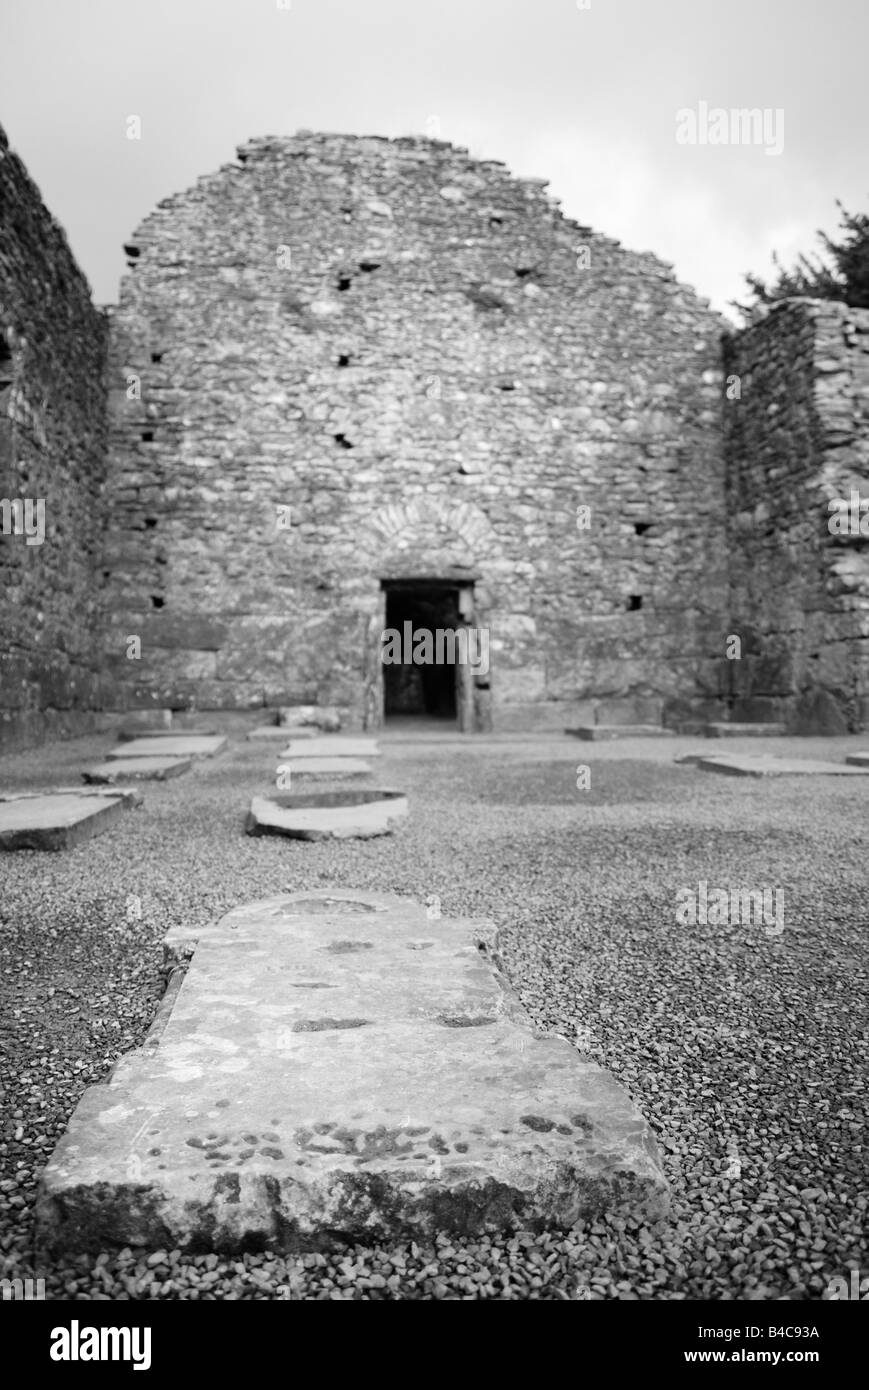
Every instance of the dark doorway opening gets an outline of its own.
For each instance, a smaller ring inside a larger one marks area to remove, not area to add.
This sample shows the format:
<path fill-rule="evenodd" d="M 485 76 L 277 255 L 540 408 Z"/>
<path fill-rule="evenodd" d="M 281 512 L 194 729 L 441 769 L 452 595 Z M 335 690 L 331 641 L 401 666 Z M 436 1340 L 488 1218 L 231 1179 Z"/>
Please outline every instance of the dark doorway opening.
<path fill-rule="evenodd" d="M 387 719 L 409 717 L 457 721 L 457 667 L 453 664 L 403 662 L 383 664 L 384 690 L 384 714 Z M 402 640 L 402 657 L 410 656 L 413 649 L 412 633 L 425 630 L 431 633 L 433 642 L 438 629 L 445 631 L 461 627 L 458 585 L 447 581 L 429 580 L 383 581 L 386 596 L 385 628 L 399 634 Z"/>

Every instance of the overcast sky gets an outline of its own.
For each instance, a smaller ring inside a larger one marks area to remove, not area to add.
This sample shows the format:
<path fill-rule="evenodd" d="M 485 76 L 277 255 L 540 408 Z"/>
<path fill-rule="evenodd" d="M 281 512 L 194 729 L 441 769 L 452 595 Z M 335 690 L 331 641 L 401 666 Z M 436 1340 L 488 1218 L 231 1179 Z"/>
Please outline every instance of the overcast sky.
<path fill-rule="evenodd" d="M 485 0 L 282 0 L 193 0 L 0 0 L 0 120 L 66 233 L 100 303 L 115 302 L 124 262 L 121 246 L 156 203 L 234 158 L 235 146 L 254 136 L 311 129 L 392 135 L 424 132 L 436 117 L 441 135 L 483 157 L 501 158 L 517 174 L 547 177 L 566 214 L 639 250 L 653 250 L 720 310 L 743 290 L 743 271 L 769 272 L 773 248 L 786 259 L 814 245 L 816 228 L 837 228 L 836 197 L 853 211 L 869 211 L 869 126 L 866 67 L 869 50 L 868 0 Z M 709 107 L 783 110 L 783 150 L 769 156 L 762 145 L 677 143 L 677 111 L 700 111 L 701 101 Z M 142 140 L 126 139 L 127 116 L 141 116 Z"/>

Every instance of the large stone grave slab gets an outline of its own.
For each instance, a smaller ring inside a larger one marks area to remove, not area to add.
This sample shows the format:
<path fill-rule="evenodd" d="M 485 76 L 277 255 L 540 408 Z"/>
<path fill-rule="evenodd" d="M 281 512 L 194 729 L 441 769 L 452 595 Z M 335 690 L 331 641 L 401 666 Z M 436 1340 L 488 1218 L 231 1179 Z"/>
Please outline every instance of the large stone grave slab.
<path fill-rule="evenodd" d="M 278 897 L 237 909 L 204 930 L 179 928 L 166 938 L 170 963 L 194 955 L 163 1032 L 120 1060 L 108 1084 L 93 1086 L 83 1096 L 43 1175 L 37 1210 L 38 1244 L 43 1255 L 136 1246 L 189 1250 L 322 1249 L 346 1243 L 429 1237 L 441 1230 L 468 1237 L 496 1230 L 567 1228 L 607 1210 L 633 1220 L 664 1216 L 669 1200 L 655 1141 L 640 1113 L 611 1075 L 560 1038 L 537 1033 L 501 974 L 497 936 L 491 922 L 429 918 L 420 904 L 380 895 L 321 890 Z"/>
<path fill-rule="evenodd" d="M 285 768 L 294 776 L 308 777 L 335 776 L 357 776 L 371 773 L 371 764 L 361 759 L 350 757 L 314 757 L 307 759 L 294 755 L 281 763 L 281 768 Z"/>
<path fill-rule="evenodd" d="M 141 803 L 141 793 L 130 790 L 114 790 L 78 787 L 59 789 L 53 792 L 9 794 L 0 797 L 0 850 L 33 849 L 47 851 L 57 851 L 70 848 L 107 830 L 127 809 Z"/>
<path fill-rule="evenodd" d="M 869 768 L 869 751 L 863 751 L 846 756 L 846 764 L 858 768 Z"/>
<path fill-rule="evenodd" d="M 372 789 L 320 788 L 303 791 L 277 791 L 251 800 L 246 829 L 249 835 L 279 835 L 306 840 L 364 838 L 372 838 L 390 833 L 396 820 L 407 814 L 407 801 L 401 792 Z"/>
<path fill-rule="evenodd" d="M 180 734 L 140 737 L 118 745 L 106 755 L 109 760 L 130 759 L 141 757 L 179 757 L 191 759 L 210 757 L 222 750 L 228 741 L 224 735 L 192 735 Z"/>
<path fill-rule="evenodd" d="M 639 724 L 635 725 L 596 725 L 565 728 L 564 733 L 585 741 L 604 741 L 632 737 L 651 737 L 655 736 L 672 737 L 672 731 L 661 726 Z"/>
<path fill-rule="evenodd" d="M 858 776 L 869 774 L 869 763 L 863 768 L 817 759 L 791 758 L 765 754 L 700 754 L 686 755 L 677 760 L 684 763 L 691 762 L 701 770 L 721 773 L 725 775 L 749 777 L 803 776 L 815 775 Z"/>
<path fill-rule="evenodd" d="M 376 740 L 372 738 L 356 738 L 339 736 L 313 737 L 298 743 L 294 734 L 292 739 L 279 756 L 300 758 L 345 757 L 365 758 L 380 756 Z"/>
<path fill-rule="evenodd" d="M 142 757 L 128 758 L 118 757 L 87 769 L 81 774 L 85 783 L 100 784 L 112 784 L 133 782 L 143 780 L 164 780 L 178 776 L 191 768 L 191 758 L 167 757 Z"/>
<path fill-rule="evenodd" d="M 254 742 L 263 741 L 279 740 L 285 744 L 291 732 L 293 741 L 309 739 L 316 736 L 315 731 L 301 728 L 290 731 L 286 728 L 275 725 L 256 726 L 256 728 L 247 733 L 247 739 Z"/>
<path fill-rule="evenodd" d="M 785 736 L 785 726 L 780 723 L 746 723 L 710 722 L 705 725 L 704 732 L 707 738 L 766 737 L 774 737 Z"/>

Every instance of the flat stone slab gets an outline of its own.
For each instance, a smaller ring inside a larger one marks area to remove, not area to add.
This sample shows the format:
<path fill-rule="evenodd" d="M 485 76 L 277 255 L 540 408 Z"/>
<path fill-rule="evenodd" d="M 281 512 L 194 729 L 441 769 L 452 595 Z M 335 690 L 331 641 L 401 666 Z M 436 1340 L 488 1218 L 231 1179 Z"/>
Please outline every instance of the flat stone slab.
<path fill-rule="evenodd" d="M 57 851 L 73 847 L 107 830 L 126 809 L 141 803 L 141 793 L 120 790 L 112 792 L 103 789 L 69 788 L 46 793 L 30 793 L 12 794 L 0 798 L 0 850 L 8 851 L 26 849 Z"/>
<path fill-rule="evenodd" d="M 247 733 L 247 739 L 253 741 L 265 741 L 278 739 L 286 743 L 288 735 L 288 729 L 275 725 L 259 726 Z M 304 729 L 293 729 L 292 736 L 294 741 L 313 738 L 315 735 L 313 731 Z"/>
<path fill-rule="evenodd" d="M 227 743 L 226 737 L 219 735 L 157 735 L 140 737 L 119 745 L 106 755 L 109 760 L 132 759 L 139 757 L 180 757 L 190 759 L 210 757 L 223 749 Z"/>
<path fill-rule="evenodd" d="M 292 775 L 305 776 L 351 776 L 369 774 L 371 770 L 371 764 L 359 758 L 347 757 L 322 757 L 302 758 L 295 755 L 280 764 L 288 769 Z"/>
<path fill-rule="evenodd" d="M 163 1031 L 120 1060 L 108 1083 L 87 1089 L 43 1174 L 37 1209 L 37 1239 L 41 1253 L 95 1251 L 126 1246 L 226 1251 L 327 1249 L 346 1243 L 428 1238 L 442 1230 L 466 1237 L 502 1230 L 570 1227 L 606 1211 L 641 1221 L 666 1215 L 668 1194 L 654 1137 L 631 1100 L 610 1074 L 559 1037 L 537 1034 L 500 972 L 497 935 L 491 922 L 428 918 L 421 904 L 366 893 L 322 890 L 267 899 L 234 911 L 209 928 L 171 931 L 165 944 L 170 962 L 194 955 Z"/>
<path fill-rule="evenodd" d="M 785 736 L 785 724 L 777 723 L 741 723 L 713 722 L 706 724 L 704 730 L 706 737 L 715 738 L 744 737 L 766 737 Z"/>
<path fill-rule="evenodd" d="M 372 838 L 392 832 L 393 822 L 407 814 L 408 804 L 403 794 L 393 790 L 369 789 L 359 790 L 342 788 L 312 789 L 308 792 L 278 791 L 266 796 L 252 798 L 245 832 L 251 835 L 277 834 L 307 840 L 359 838 Z"/>
<path fill-rule="evenodd" d="M 869 771 L 869 761 L 863 768 L 823 760 L 780 757 L 772 755 L 738 754 L 696 754 L 683 757 L 677 761 L 694 763 L 699 769 L 738 776 L 766 777 L 796 775 L 866 775 Z"/>
<path fill-rule="evenodd" d="M 121 783 L 143 780 L 164 780 L 180 775 L 191 768 L 191 758 L 163 757 L 138 757 L 127 759 L 118 757 L 112 760 L 87 768 L 82 774 L 85 783 L 104 783 L 108 784 Z"/>
<path fill-rule="evenodd" d="M 380 756 L 376 740 L 372 738 L 356 738 L 339 736 L 313 737 L 299 743 L 294 733 L 292 738 L 280 755 L 282 757 L 314 758 L 327 757 L 348 757 L 363 758 Z M 283 730 L 285 739 L 287 731 Z"/>
<path fill-rule="evenodd" d="M 846 764 L 850 765 L 857 768 L 869 768 L 869 751 L 856 753 L 846 756 Z"/>
<path fill-rule="evenodd" d="M 162 728 L 152 729 L 140 729 L 132 728 L 128 731 L 124 729 L 118 729 L 118 739 L 126 739 L 130 742 L 138 738 L 214 738 L 217 733 L 217 729 L 173 729 L 167 725 Z"/>
<path fill-rule="evenodd" d="M 638 724 L 634 725 L 605 725 L 579 726 L 572 728 L 565 728 L 564 733 L 586 741 L 600 741 L 631 737 L 672 736 L 672 731 L 660 726 Z"/>

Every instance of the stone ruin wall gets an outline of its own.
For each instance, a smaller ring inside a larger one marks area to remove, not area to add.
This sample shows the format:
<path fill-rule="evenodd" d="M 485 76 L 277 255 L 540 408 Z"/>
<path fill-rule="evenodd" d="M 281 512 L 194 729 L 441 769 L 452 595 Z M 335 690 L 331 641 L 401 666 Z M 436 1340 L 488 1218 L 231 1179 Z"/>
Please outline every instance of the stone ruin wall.
<path fill-rule="evenodd" d="M 355 723 L 377 723 L 382 578 L 433 576 L 475 579 L 476 623 L 492 633 L 491 700 L 495 728 L 562 726 L 566 718 L 650 720 L 690 711 L 719 715 L 727 603 L 721 403 L 720 320 L 654 256 L 636 254 L 563 218 L 539 180 L 516 180 L 503 167 L 437 141 L 304 135 L 249 142 L 232 164 L 161 204 L 134 235 L 111 334 L 111 494 L 105 563 L 111 592 L 105 653 L 112 704 L 246 708 L 300 701 L 338 704 Z M 126 661 L 125 641 L 141 635 L 141 661 Z M 591 507 L 590 529 L 576 528 L 579 506 Z"/>
<path fill-rule="evenodd" d="M 734 719 L 780 719 L 795 733 L 833 733 L 856 731 L 869 722 L 869 537 L 831 535 L 829 503 L 835 497 L 850 498 L 852 488 L 869 500 L 869 312 L 833 302 L 794 299 L 780 303 L 762 321 L 726 342 L 726 372 L 739 378 L 740 397 L 726 402 L 725 417 L 728 463 L 728 509 L 732 629 L 742 640 L 742 660 L 729 662 Z"/>
<path fill-rule="evenodd" d="M 86 280 L 75 263 L 63 233 L 42 204 L 39 192 L 0 128 L 0 500 L 29 499 L 33 506 L 32 544 L 24 533 L 0 533 L 0 749 L 20 748 L 49 736 L 86 730 L 99 703 L 100 631 L 100 577 L 98 554 L 102 531 L 102 494 L 106 466 L 105 365 L 107 331 L 104 316 L 94 308 Z M 38 544 L 37 500 L 44 499 L 44 538 Z"/>

